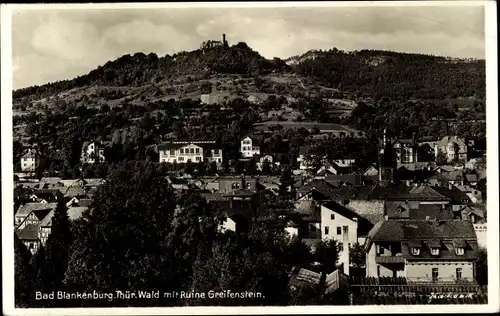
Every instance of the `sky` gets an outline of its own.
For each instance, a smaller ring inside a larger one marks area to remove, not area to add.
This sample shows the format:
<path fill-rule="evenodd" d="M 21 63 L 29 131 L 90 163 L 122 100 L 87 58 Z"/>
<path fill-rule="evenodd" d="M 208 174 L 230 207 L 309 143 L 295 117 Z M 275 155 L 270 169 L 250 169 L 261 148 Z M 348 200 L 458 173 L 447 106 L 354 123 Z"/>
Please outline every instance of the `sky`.
<path fill-rule="evenodd" d="M 138 52 L 155 53 L 160 57 L 180 51 L 197 49 L 205 39 L 219 40 L 224 32 L 230 45 L 243 41 L 266 58 L 278 57 L 285 58 L 300 54 L 312 49 L 330 49 L 334 47 L 344 50 L 378 49 L 405 52 L 425 53 L 443 56 L 485 58 L 484 8 L 480 6 L 470 7 L 457 6 L 409 7 L 378 7 L 358 6 L 354 7 L 248 8 L 210 8 L 84 9 L 60 10 L 48 9 L 14 10 L 12 15 L 13 89 L 43 84 L 59 80 L 72 79 L 121 56 Z"/>

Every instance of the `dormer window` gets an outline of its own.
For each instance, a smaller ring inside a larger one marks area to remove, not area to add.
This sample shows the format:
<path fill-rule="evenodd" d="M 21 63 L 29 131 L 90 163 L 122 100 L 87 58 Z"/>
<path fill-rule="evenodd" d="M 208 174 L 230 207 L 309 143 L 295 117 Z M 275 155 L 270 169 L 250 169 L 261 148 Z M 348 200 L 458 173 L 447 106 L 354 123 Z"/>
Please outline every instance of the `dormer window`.
<path fill-rule="evenodd" d="M 412 255 L 416 256 L 420 255 L 420 248 L 418 247 L 412 247 L 411 250 Z"/>
<path fill-rule="evenodd" d="M 435 256 L 439 255 L 439 248 L 433 247 L 431 249 L 431 255 Z"/>
<path fill-rule="evenodd" d="M 462 247 L 456 247 L 455 250 L 456 254 L 459 255 L 464 255 L 464 248 Z"/>

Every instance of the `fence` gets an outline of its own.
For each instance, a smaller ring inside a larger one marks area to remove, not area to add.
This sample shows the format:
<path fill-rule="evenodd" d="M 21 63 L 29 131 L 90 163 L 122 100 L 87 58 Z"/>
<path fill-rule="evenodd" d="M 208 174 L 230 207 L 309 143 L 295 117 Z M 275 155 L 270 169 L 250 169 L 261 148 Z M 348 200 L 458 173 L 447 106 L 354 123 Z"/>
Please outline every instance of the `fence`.
<path fill-rule="evenodd" d="M 481 286 L 476 283 L 468 282 L 414 282 L 413 280 L 402 277 L 394 278 L 376 278 L 370 277 L 360 278 L 350 277 L 351 305 L 399 305 L 422 304 L 487 304 L 487 286 Z"/>

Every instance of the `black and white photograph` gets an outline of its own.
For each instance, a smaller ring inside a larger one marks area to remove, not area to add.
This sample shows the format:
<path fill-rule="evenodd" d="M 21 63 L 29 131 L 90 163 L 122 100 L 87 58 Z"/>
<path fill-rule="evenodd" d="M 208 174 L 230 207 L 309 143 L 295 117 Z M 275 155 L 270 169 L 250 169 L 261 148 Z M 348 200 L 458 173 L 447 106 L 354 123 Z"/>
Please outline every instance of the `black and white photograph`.
<path fill-rule="evenodd" d="M 414 311 L 499 312 L 498 129 L 496 3 L 492 1 L 394 2 L 297 2 L 72 4 L 2 5 L 2 209 L 3 313 L 9 315 L 106 315 L 168 313 L 196 314 L 301 313 L 380 313 Z"/>

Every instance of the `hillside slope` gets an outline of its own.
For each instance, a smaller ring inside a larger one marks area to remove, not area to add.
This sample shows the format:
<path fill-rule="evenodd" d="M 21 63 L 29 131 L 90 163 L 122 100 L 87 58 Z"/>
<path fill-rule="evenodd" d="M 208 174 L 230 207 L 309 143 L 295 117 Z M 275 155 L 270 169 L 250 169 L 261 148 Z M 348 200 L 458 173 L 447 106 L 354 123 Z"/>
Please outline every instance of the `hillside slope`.
<path fill-rule="evenodd" d="M 370 50 L 348 52 L 332 49 L 327 51 L 313 50 L 299 56 L 292 57 L 284 61 L 277 58 L 269 61 L 242 42 L 230 47 L 221 45 L 214 41 L 207 41 L 197 50 L 159 57 L 155 54 L 137 53 L 133 55 L 125 55 L 115 60 L 110 61 L 85 75 L 76 78 L 13 91 L 14 109 L 22 111 L 56 106 L 74 102 L 98 107 L 104 104 L 115 106 L 128 102 L 143 104 L 151 101 L 184 98 L 199 98 L 200 93 L 208 93 L 214 84 L 228 93 L 245 94 L 255 92 L 288 96 L 320 94 L 327 90 L 330 95 L 337 93 L 336 97 L 353 98 L 362 97 L 389 97 L 399 99 L 449 99 L 462 98 L 485 99 L 485 61 L 457 59 L 424 55 Z M 233 87 L 222 87 L 226 84 Z"/>

